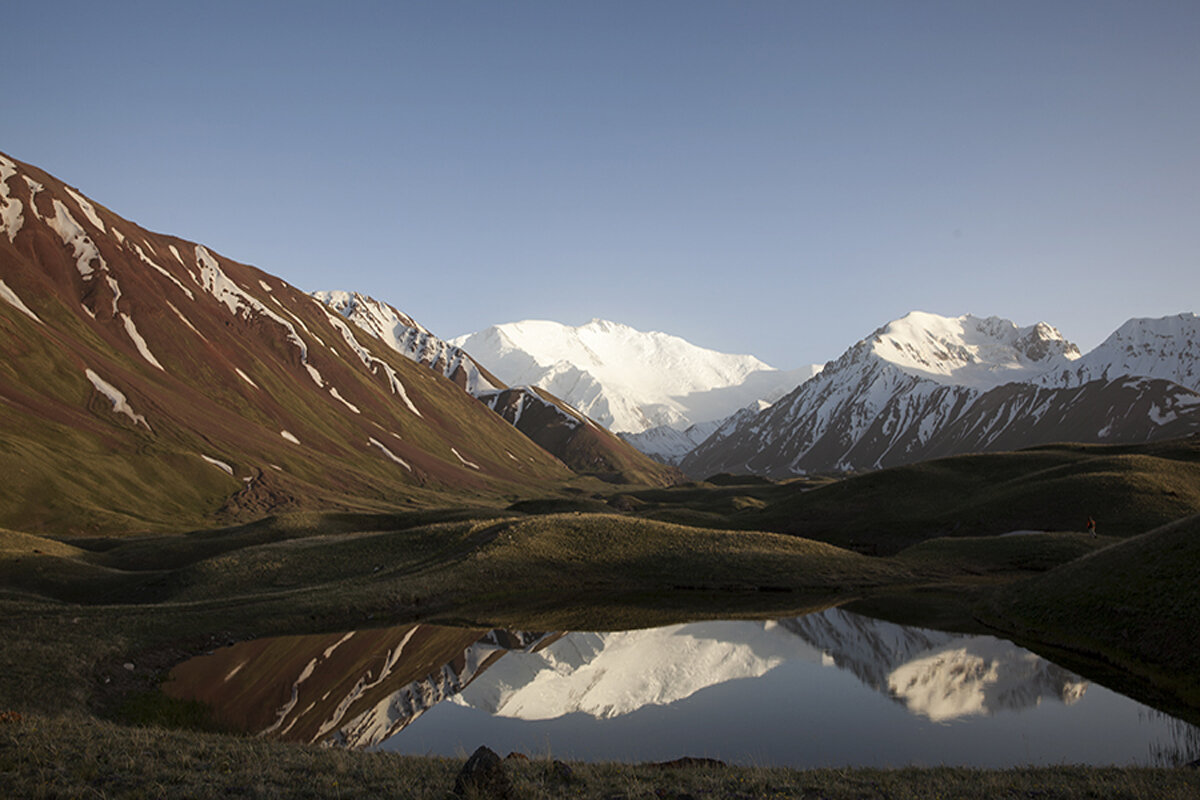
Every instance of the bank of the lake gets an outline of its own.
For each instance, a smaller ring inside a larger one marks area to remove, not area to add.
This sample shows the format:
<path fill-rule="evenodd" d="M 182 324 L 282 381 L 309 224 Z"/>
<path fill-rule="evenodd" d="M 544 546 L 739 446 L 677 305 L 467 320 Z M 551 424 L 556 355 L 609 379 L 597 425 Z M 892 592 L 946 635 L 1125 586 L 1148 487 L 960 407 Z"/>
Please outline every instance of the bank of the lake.
<path fill-rule="evenodd" d="M 323 751 L 226 735 L 160 729 L 161 724 L 196 723 L 172 708 L 128 702 L 154 694 L 172 664 L 225 643 L 280 634 L 326 632 L 420 621 L 549 629 L 592 629 L 603 621 L 627 628 L 718 616 L 752 618 L 798 614 L 851 600 L 881 601 L 911 621 L 982 627 L 975 611 L 993 597 L 987 623 L 1006 625 L 1003 585 L 1021 598 L 1020 583 L 1068 562 L 1076 564 L 1059 594 L 1038 592 L 1050 605 L 1068 603 L 1089 579 L 1087 553 L 1111 544 L 1079 533 L 932 541 L 890 558 L 870 557 L 795 537 L 694 527 L 608 514 L 559 514 L 531 517 L 506 512 L 457 511 L 400 515 L 296 515 L 182 536 L 69 542 L 0 531 L 0 637 L 0 711 L 19 711 L 22 720 L 1 724 L 0 775 L 15 796 L 83 796 L 94 784 L 108 796 L 296 796 L 297 786 L 314 786 L 311 796 L 370 796 L 394 789 L 396 796 L 444 796 L 458 762 Z M 631 765 L 579 767 L 581 797 L 648 796 L 657 791 L 714 796 L 971 796 L 1044 792 L 1048 781 L 1061 779 L 1058 797 L 1185 797 L 1195 795 L 1194 772 L 1132 769 L 822 771 L 724 770 L 709 783 L 672 783 Z M 1155 682 L 1164 674 L 1180 688 L 1195 684 L 1197 655 L 1189 644 L 1200 610 L 1188 585 L 1180 596 L 1155 592 L 1152 573 L 1127 580 L 1145 619 L 1164 619 L 1172 629 L 1155 634 L 1166 649 L 1133 651 L 1151 667 L 1140 674 Z M 1020 639 L 1057 638 L 1042 609 L 1025 605 Z M 1195 536 L 1173 538 L 1171 557 L 1184 568 L 1196 562 Z M 529 767 L 529 796 L 562 796 L 541 787 L 536 764 Z M 1108 609 L 1098 609 L 1088 633 L 1103 643 Z M 759 781 L 749 791 L 724 783 L 732 774 Z M 431 794 L 403 794 L 405 785 L 428 786 Z M 1087 643 L 1059 641 L 1087 658 Z M 1137 547 L 1120 560 L 1137 561 Z"/>
<path fill-rule="evenodd" d="M 34 714 L 0 721 L 0 784 L 10 797 L 205 798 L 399 798 L 409 800 L 447 800 L 466 758 L 430 758 L 284 744 L 263 739 L 119 725 L 87 717 L 52 717 Z M 530 760 L 507 759 L 504 768 L 518 797 L 533 800 L 568 797 L 596 800 L 702 797 L 714 800 L 745 800 L 749 798 L 795 798 L 925 800 L 929 798 L 1034 797 L 1055 800 L 1092 800 L 1097 797 L 1134 800 L 1184 800 L 1200 796 L 1200 770 L 1192 768 L 1084 768 L 1067 765 L 1032 769 L 988 770 L 945 768 L 791 770 L 755 767 L 660 767 L 651 765 L 556 763 L 553 758 L 537 757 Z"/>

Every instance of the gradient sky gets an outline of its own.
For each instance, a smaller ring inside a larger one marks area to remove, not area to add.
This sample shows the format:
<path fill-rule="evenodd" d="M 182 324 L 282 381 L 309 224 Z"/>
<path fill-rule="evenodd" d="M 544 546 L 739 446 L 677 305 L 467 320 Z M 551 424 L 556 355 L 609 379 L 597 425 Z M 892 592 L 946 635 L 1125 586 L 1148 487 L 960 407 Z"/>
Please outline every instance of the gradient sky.
<path fill-rule="evenodd" d="M 1176 2 L 834 2 L 93 2 L 9 3 L 0 17 L 0 151 L 41 167 L 143 227 L 199 241 L 227 257 L 255 265 L 304 289 L 355 289 L 390 302 L 445 338 L 503 322 L 537 317 L 576 325 L 597 317 L 679 335 L 703 347 L 753 354 L 781 368 L 836 358 L 846 346 L 907 311 L 1004 316 L 1024 326 L 1045 319 L 1086 350 L 1129 318 L 1200 310 L 1200 2 Z"/>

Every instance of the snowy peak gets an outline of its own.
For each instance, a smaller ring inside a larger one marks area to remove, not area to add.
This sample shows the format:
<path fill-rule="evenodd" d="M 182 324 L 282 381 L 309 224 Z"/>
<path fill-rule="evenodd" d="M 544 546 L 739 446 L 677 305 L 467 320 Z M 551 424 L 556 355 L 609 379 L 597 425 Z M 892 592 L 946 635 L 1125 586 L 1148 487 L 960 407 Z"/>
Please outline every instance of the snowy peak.
<path fill-rule="evenodd" d="M 732 419 L 679 462 L 684 472 L 697 478 L 725 470 L 783 476 L 815 471 L 874 469 L 953 454 L 1017 448 L 1054 441 L 1126 442 L 1186 435 L 1200 426 L 1195 386 L 1199 337 L 1195 315 L 1128 324 L 1097 350 L 1081 358 L 1076 347 L 1045 322 L 1023 328 L 1001 318 L 942 317 L 920 311 L 888 324 L 854 345 L 826 369 L 760 414 Z M 1116 382 L 1123 376 L 1145 376 L 1148 380 Z"/>
<path fill-rule="evenodd" d="M 679 472 L 656 463 L 598 425 L 574 407 L 547 391 L 524 386 L 509 388 L 503 381 L 481 366 L 464 350 L 435 336 L 408 316 L 388 304 L 358 293 L 335 291 L 313 293 L 313 297 L 340 320 L 344 318 L 404 357 L 444 375 L 569 467 L 590 474 L 620 475 L 625 480 L 664 486 L 679 480 Z M 563 362 L 557 374 L 572 369 Z"/>
<path fill-rule="evenodd" d="M 950 318 L 916 310 L 876 331 L 870 338 L 866 351 L 912 375 L 946 385 L 966 386 L 985 390 L 1011 382 L 1028 380 L 1048 370 L 1067 365 L 1080 356 L 1078 348 L 1065 340 L 1055 328 L 1043 322 L 1023 328 L 1008 320 L 997 317 L 980 318 L 972 315 Z"/>
<path fill-rule="evenodd" d="M 1161 318 L 1134 318 L 1126 322 L 1096 348 L 1071 365 L 1048 374 L 1038 381 L 1041 385 L 1060 386 L 1076 386 L 1095 380 L 1112 380 L 1127 376 L 1149 377 L 1167 380 L 1200 392 L 1200 317 L 1191 312 Z"/>
<path fill-rule="evenodd" d="M 660 332 L 643 332 L 619 323 L 596 319 L 576 328 L 552 321 L 530 320 L 499 325 L 477 333 L 452 339 L 451 343 L 470 352 L 509 385 L 539 385 L 614 431 L 638 432 L 663 424 L 681 430 L 694 423 L 720 419 L 765 395 L 779 396 L 815 371 L 810 367 L 800 379 L 793 372 L 781 373 L 753 356 L 722 353 L 694 345 L 681 338 Z M 749 384 L 746 392 L 728 391 Z"/>

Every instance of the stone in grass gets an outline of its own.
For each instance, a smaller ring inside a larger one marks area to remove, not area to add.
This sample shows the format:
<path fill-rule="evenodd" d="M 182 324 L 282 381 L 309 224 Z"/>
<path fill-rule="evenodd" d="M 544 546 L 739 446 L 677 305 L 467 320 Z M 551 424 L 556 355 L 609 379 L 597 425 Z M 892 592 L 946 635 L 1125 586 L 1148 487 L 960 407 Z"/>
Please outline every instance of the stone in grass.
<path fill-rule="evenodd" d="M 500 756 L 486 746 L 480 746 L 467 761 L 457 777 L 452 793 L 458 797 L 491 798 L 498 800 L 511 800 L 513 796 L 513 787 L 503 767 Z"/>
<path fill-rule="evenodd" d="M 555 779 L 561 783 L 571 783 L 574 779 L 574 774 L 572 768 L 567 764 L 560 760 L 554 760 L 551 765 L 551 774 Z"/>

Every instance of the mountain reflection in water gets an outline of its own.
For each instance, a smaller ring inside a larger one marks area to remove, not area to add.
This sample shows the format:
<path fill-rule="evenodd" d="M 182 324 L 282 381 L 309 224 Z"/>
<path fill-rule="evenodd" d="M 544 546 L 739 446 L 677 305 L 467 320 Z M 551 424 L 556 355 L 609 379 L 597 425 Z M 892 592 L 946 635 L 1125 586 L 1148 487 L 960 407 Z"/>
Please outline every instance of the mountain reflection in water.
<path fill-rule="evenodd" d="M 807 763 L 992 763 L 952 753 L 941 742 L 945 725 L 1037 708 L 1056 725 L 1096 726 L 1093 721 L 1064 721 L 1057 712 L 1098 691 L 1103 697 L 1083 707 L 1114 702 L 1127 705 L 1154 733 L 1118 750 L 1107 740 L 1129 738 L 1119 731 L 1094 734 L 1104 744 L 1079 756 L 1068 746 L 1055 756 L 1029 744 L 1031 733 L 997 725 L 993 738 L 1025 737 L 1028 754 L 997 757 L 1000 763 L 1087 761 L 1094 763 L 1173 763 L 1194 759 L 1200 740 L 1195 728 L 1136 705 L 1004 640 L 900 626 L 834 609 L 798 618 L 773 621 L 714 621 L 608 633 L 530 633 L 414 625 L 341 634 L 289 637 L 240 643 L 179 665 L 164 688 L 170 695 L 205 701 L 220 721 L 243 730 L 288 740 L 448 754 L 473 748 L 488 730 L 508 726 L 521 736 L 564 741 L 586 727 L 594 740 L 622 740 L 634 752 L 581 743 L 571 758 L 651 758 L 664 739 L 684 741 L 698 730 L 728 730 L 739 751 L 763 763 L 802 763 L 789 754 L 771 755 L 785 735 L 809 741 Z M 861 755 L 831 750 L 835 729 L 853 721 L 855 739 L 881 739 Z M 662 726 L 651 745 L 623 732 L 637 720 Z M 701 754 L 738 760 L 728 745 L 705 738 Z M 890 748 L 892 740 L 927 738 L 929 751 Z M 404 729 L 436 706 L 436 710 L 410 733 Z M 1090 712 L 1092 717 L 1125 718 L 1108 710 Z M 730 713 L 748 715 L 744 731 Z"/>

